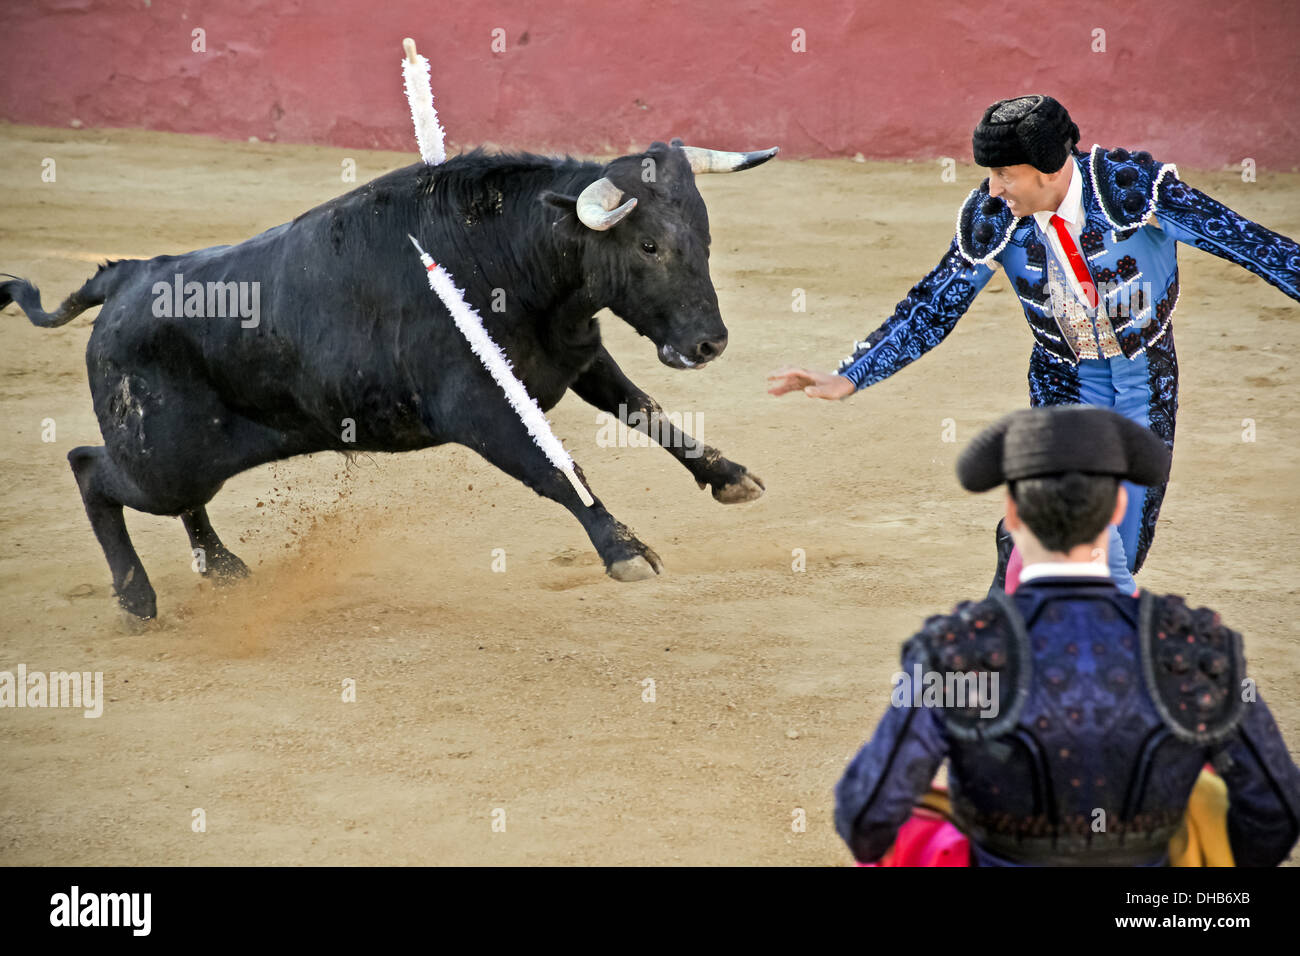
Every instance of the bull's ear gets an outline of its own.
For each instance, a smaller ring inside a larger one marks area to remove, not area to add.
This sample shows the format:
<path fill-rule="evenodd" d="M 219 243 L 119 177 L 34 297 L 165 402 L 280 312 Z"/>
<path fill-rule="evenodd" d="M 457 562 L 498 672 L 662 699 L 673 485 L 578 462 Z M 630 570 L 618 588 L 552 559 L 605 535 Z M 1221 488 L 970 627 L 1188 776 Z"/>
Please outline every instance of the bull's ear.
<path fill-rule="evenodd" d="M 546 204 L 563 210 L 569 212 L 574 212 L 576 208 L 577 197 L 562 194 L 549 190 L 544 190 L 540 195 L 540 200 Z"/>

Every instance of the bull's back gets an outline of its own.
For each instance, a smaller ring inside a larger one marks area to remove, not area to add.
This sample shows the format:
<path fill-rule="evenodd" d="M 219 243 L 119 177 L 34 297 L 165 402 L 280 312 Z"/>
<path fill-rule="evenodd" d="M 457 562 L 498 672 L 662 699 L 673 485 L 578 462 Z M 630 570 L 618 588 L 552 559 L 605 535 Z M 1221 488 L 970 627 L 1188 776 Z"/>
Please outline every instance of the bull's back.
<path fill-rule="evenodd" d="M 385 282 L 385 256 L 371 236 L 365 256 L 337 242 L 336 215 L 320 216 L 321 208 L 290 223 L 278 226 L 238 244 L 118 264 L 125 275 L 103 307 L 86 352 L 90 381 L 104 436 L 120 430 L 123 389 L 134 396 L 163 397 L 174 391 L 191 407 L 191 415 L 217 419 L 229 412 L 282 434 L 293 453 L 331 448 L 414 448 L 427 443 L 402 356 L 424 348 L 418 323 L 400 303 L 411 291 Z M 348 418 L 368 425 L 366 443 L 342 444 L 342 422 Z M 419 279 L 418 261 L 410 251 L 399 265 L 415 264 L 409 274 Z M 416 301 L 427 310 L 427 288 Z"/>

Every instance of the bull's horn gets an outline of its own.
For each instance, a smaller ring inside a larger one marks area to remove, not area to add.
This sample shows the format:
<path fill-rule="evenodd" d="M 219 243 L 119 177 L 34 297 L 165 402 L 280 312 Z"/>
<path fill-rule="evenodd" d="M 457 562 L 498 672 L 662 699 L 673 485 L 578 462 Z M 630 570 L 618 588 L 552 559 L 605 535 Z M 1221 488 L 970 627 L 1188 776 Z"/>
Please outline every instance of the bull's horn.
<path fill-rule="evenodd" d="M 683 150 L 687 156 L 694 174 L 711 173 L 726 173 L 742 171 L 761 164 L 776 155 L 780 148 L 774 147 L 768 149 L 748 152 L 728 152 L 688 146 L 683 146 Z"/>
<path fill-rule="evenodd" d="M 619 205 L 624 193 L 607 178 L 601 178 L 586 187 L 578 197 L 576 203 L 576 214 L 583 224 L 593 230 L 602 231 L 610 229 L 628 215 L 637 204 L 637 199 L 634 197 Z"/>

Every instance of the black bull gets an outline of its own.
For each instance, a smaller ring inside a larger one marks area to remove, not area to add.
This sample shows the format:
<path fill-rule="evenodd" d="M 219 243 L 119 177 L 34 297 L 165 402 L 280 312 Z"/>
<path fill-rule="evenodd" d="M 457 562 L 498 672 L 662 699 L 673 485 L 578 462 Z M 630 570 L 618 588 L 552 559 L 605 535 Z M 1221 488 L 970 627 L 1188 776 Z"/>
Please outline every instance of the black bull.
<path fill-rule="evenodd" d="M 659 557 L 597 502 L 586 508 L 562 473 L 551 467 L 428 285 L 407 233 L 450 272 L 543 410 L 554 407 L 568 390 L 658 439 L 720 503 L 751 501 L 764 491 L 760 479 L 667 423 L 658 404 L 626 377 L 602 344 L 595 313 L 607 307 L 655 343 L 661 361 L 679 369 L 701 365 L 721 354 L 727 339 L 708 269 L 708 213 L 693 181 L 695 173 L 749 169 L 776 152 L 723 153 L 686 147 L 677 139 L 605 165 L 530 155 L 464 154 L 436 167 L 401 168 L 245 242 L 173 256 L 110 262 L 53 313 L 44 313 L 36 287 L 22 279 L 0 283 L 0 309 L 15 301 L 39 326 L 60 326 L 91 306 L 103 305 L 86 348 L 89 381 L 104 447 L 78 446 L 68 455 L 93 529 L 106 555 L 120 605 L 139 619 L 156 616 L 156 596 L 127 532 L 122 508 L 180 517 L 206 572 L 222 582 L 245 576 L 249 569 L 216 537 L 204 508 L 229 477 L 260 464 L 310 452 L 404 451 L 457 442 L 576 515 L 613 578 L 624 581 L 653 577 L 663 568 Z"/>

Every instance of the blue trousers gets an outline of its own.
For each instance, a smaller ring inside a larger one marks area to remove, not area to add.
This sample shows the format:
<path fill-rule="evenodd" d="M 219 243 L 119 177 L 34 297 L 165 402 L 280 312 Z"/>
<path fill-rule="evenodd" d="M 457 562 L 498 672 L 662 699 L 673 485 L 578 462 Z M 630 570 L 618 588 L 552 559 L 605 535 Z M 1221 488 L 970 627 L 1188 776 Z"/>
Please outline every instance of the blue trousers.
<path fill-rule="evenodd" d="M 1073 366 L 1052 360 L 1037 345 L 1031 355 L 1029 377 L 1031 404 L 1035 406 L 1074 404 L 1085 404 L 1108 408 L 1154 431 L 1172 451 L 1177 407 L 1177 367 L 1172 328 L 1161 339 L 1135 358 L 1086 359 Z M 1122 522 L 1110 528 L 1109 565 L 1115 584 L 1129 594 L 1137 587 L 1132 575 L 1141 568 L 1153 539 L 1155 526 L 1165 491 L 1165 484 L 1148 488 L 1125 482 L 1129 502 Z"/>
<path fill-rule="evenodd" d="M 1151 398 L 1147 355 L 1143 354 L 1131 360 L 1123 356 L 1112 359 L 1083 359 L 1077 366 L 1080 388 L 1080 399 L 1082 404 L 1109 408 L 1144 427 L 1150 427 L 1149 407 Z M 1110 527 L 1109 564 L 1111 575 L 1118 587 L 1127 594 L 1137 589 L 1132 575 L 1135 570 L 1141 521 L 1149 489 L 1124 481 L 1129 500 L 1123 521 Z"/>

